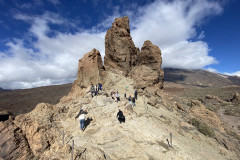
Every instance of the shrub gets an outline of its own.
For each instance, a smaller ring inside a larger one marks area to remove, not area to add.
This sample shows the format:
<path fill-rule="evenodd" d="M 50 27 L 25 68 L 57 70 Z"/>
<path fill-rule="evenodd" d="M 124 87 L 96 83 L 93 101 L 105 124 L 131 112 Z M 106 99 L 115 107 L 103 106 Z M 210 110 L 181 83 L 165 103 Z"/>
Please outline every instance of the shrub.
<path fill-rule="evenodd" d="M 201 122 L 195 118 L 193 118 L 189 120 L 189 123 L 197 128 L 198 131 L 203 134 L 207 136 L 212 137 L 214 136 L 214 131 L 206 124 Z"/>

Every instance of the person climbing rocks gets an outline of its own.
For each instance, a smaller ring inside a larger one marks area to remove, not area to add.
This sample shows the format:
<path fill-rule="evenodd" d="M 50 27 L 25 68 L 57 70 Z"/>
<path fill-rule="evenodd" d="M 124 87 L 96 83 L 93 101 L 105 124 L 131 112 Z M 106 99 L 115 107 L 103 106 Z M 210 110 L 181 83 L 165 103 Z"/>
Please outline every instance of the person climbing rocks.
<path fill-rule="evenodd" d="M 130 94 L 128 98 L 129 104 L 131 104 L 132 98 Z"/>
<path fill-rule="evenodd" d="M 135 99 L 137 100 L 138 93 L 137 90 L 135 90 L 134 95 Z"/>
<path fill-rule="evenodd" d="M 125 115 L 124 117 L 122 110 L 121 112 L 120 108 L 117 114 L 117 117 L 120 123 L 124 122 L 125 124 Z"/>
<path fill-rule="evenodd" d="M 81 109 L 77 116 L 76 115 L 75 120 L 78 116 L 79 117 L 80 127 L 81 130 L 84 131 L 85 115 L 86 114 L 88 113 L 85 111 L 82 110 L 84 109 Z"/>
<path fill-rule="evenodd" d="M 132 101 L 132 105 L 134 108 L 135 104 L 135 98 L 133 96 Z"/>
<path fill-rule="evenodd" d="M 99 83 L 99 89 L 102 90 L 102 85 L 103 84 Z"/>
<path fill-rule="evenodd" d="M 93 98 L 93 93 L 95 92 L 93 84 L 90 89 L 92 98 Z"/>

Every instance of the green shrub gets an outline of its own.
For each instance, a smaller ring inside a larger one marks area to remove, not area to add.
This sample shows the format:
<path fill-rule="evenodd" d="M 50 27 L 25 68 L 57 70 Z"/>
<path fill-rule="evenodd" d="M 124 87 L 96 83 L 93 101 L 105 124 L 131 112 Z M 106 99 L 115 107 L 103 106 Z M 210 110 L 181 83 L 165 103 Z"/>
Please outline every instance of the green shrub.
<path fill-rule="evenodd" d="M 214 136 L 214 131 L 206 124 L 201 122 L 195 118 L 193 118 L 189 120 L 189 123 L 196 127 L 199 132 L 207 136 L 212 137 Z"/>

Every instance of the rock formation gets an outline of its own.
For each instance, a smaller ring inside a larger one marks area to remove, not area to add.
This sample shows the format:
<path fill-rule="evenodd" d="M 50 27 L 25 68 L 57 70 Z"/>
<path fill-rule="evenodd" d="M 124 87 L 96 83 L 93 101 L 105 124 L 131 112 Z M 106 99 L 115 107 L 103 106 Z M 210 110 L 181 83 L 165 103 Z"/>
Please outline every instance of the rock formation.
<path fill-rule="evenodd" d="M 161 88 L 163 87 L 163 81 L 164 73 L 162 69 L 161 68 L 162 62 L 161 51 L 158 46 L 152 44 L 151 41 L 147 40 L 148 41 L 145 41 L 141 50 L 140 54 L 138 54 L 137 59 L 137 66 L 132 69 L 131 74 L 133 78 L 135 81 L 134 85 L 136 88 L 140 88 L 145 89 L 143 88 L 150 87 L 156 85 L 156 87 Z"/>
<path fill-rule="evenodd" d="M 131 40 L 127 16 L 116 20 L 106 36 L 108 50 L 105 57 L 107 70 L 103 67 L 100 52 L 94 49 L 79 60 L 78 78 L 74 81 L 73 87 L 69 95 L 67 101 L 61 100 L 58 104 L 54 105 L 43 103 L 38 104 L 34 110 L 26 114 L 18 116 L 11 120 L 6 120 L 0 123 L 0 158 L 9 159 L 37 159 L 41 160 L 50 159 L 70 159 L 72 150 L 73 150 L 73 159 L 105 159 L 109 160 L 114 159 L 216 159 L 239 159 L 240 155 L 239 150 L 235 145 L 239 146 L 238 141 L 233 140 L 234 145 L 231 146 L 226 138 L 223 143 L 221 139 L 225 138 L 225 129 L 221 122 L 214 113 L 208 110 L 199 101 L 186 99 L 178 102 L 176 97 L 168 94 L 161 90 L 163 74 L 161 67 L 162 62 L 160 49 L 149 41 L 144 43 L 141 53 L 137 53 L 137 49 L 131 44 Z M 214 137 L 207 137 L 190 124 L 187 123 L 190 118 L 203 119 L 203 122 L 214 128 L 214 132 L 223 136 L 216 141 Z M 135 88 L 144 88 L 145 96 L 139 94 L 135 108 L 130 105 L 126 99 L 121 97 L 125 93 L 128 95 L 134 93 Z M 99 82 L 103 83 L 104 90 L 100 92 L 98 96 L 91 97 L 90 94 L 81 94 L 89 90 L 88 86 Z M 80 131 L 79 121 L 77 116 L 81 108 L 89 113 L 85 116 L 85 131 Z M 122 100 L 118 103 L 108 96 L 112 91 L 118 91 Z M 125 123 L 120 123 L 116 117 L 117 113 L 119 109 L 123 111 L 126 121 Z M 173 136 L 173 146 L 169 146 L 168 139 L 171 132 Z M 121 74 L 109 71 L 112 68 L 126 73 Z M 3 113 L 4 116 L 9 113 Z M 74 147 L 71 146 L 74 141 Z M 129 74 L 133 75 L 126 77 Z"/>
<path fill-rule="evenodd" d="M 28 142 L 24 134 L 20 128 L 14 124 L 14 123 L 10 118 L 10 120 L 2 122 L 0 122 L 0 159 L 2 158 L 7 160 L 12 159 L 17 159 L 22 160 L 34 158 L 30 148 L 28 144 Z"/>
<path fill-rule="evenodd" d="M 72 88 L 70 92 L 70 96 L 81 96 L 79 95 L 85 94 L 86 91 L 89 91 L 89 87 L 92 85 L 96 85 L 98 83 L 103 83 L 104 77 L 106 76 L 105 69 L 103 65 L 101 55 L 99 51 L 95 49 L 93 49 L 93 50 L 87 53 L 79 60 L 78 69 L 78 73 L 77 78 L 74 82 Z"/>
<path fill-rule="evenodd" d="M 133 42 L 130 34 L 129 21 L 128 17 L 121 18 L 116 18 L 112 26 L 107 32 L 105 39 L 105 50 L 104 65 L 107 70 L 116 69 L 122 71 L 123 75 L 132 77 L 135 81 L 134 86 L 138 89 L 140 88 L 145 89 L 143 88 L 154 86 L 159 88 L 163 88 L 163 79 L 164 73 L 161 67 L 162 63 L 161 52 L 158 46 L 152 44 L 149 40 L 145 41 L 142 48 L 140 53 L 139 48 L 136 48 Z"/>
<path fill-rule="evenodd" d="M 112 26 L 107 32 L 106 36 L 105 37 L 105 50 L 104 65 L 106 69 L 106 70 L 117 69 L 123 72 L 124 75 L 127 75 L 130 71 L 132 67 L 136 65 L 136 59 L 138 52 L 139 54 L 139 49 L 135 47 L 134 43 L 130 35 L 129 21 L 128 17 L 125 17 L 121 18 L 116 18 Z"/>

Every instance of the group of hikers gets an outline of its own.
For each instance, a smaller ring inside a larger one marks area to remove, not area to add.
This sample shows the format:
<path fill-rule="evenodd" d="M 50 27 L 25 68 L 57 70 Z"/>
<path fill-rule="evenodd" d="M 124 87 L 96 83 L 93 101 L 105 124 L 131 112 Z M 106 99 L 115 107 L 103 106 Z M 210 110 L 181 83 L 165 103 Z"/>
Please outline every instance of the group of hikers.
<path fill-rule="evenodd" d="M 100 89 L 101 91 L 102 89 L 102 85 L 103 84 L 99 83 L 95 85 L 92 84 L 90 90 L 92 98 L 94 97 L 92 96 L 97 96 Z"/>
<path fill-rule="evenodd" d="M 80 128 L 83 132 L 86 126 L 84 125 L 85 123 L 85 114 L 87 114 L 87 112 L 81 109 L 77 116 L 76 115 L 75 120 L 78 116 L 80 124 Z M 132 98 L 130 94 L 128 98 L 126 97 L 126 93 L 124 93 L 124 98 L 128 100 L 129 104 L 131 104 L 134 108 L 135 104 L 135 103 L 137 99 L 138 94 L 137 90 L 134 91 L 134 95 Z M 91 96 L 95 95 L 96 96 L 98 94 L 99 90 L 102 90 L 102 85 L 103 84 L 99 83 L 98 84 L 94 86 L 92 85 L 90 89 L 91 93 Z M 125 117 L 122 111 L 121 112 L 120 108 L 117 114 L 117 117 L 120 123 L 124 122 L 125 124 Z M 114 99 L 115 102 L 119 102 L 120 101 L 120 97 L 118 91 L 115 93 L 116 92 L 111 92 L 111 96 L 113 100 Z"/>

